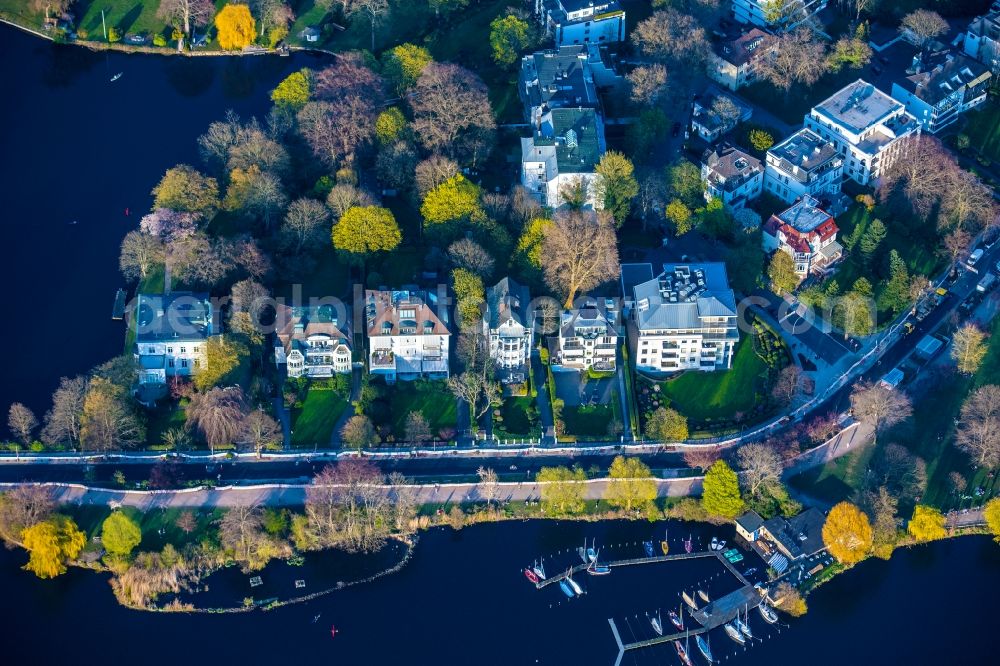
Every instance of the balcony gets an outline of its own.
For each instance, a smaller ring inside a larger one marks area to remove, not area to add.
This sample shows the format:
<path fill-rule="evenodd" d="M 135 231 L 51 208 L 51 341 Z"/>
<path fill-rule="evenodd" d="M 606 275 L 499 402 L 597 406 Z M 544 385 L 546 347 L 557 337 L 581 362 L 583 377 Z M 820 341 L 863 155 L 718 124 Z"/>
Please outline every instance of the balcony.
<path fill-rule="evenodd" d="M 371 366 L 374 368 L 391 368 L 395 366 L 395 354 L 390 350 L 373 350 L 370 359 Z"/>

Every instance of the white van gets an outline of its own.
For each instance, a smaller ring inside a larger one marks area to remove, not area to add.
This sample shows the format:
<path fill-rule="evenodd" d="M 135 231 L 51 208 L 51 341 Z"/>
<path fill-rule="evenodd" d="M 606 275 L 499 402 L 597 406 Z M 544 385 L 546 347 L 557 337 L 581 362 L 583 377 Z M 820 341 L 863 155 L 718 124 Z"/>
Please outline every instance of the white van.
<path fill-rule="evenodd" d="M 967 262 L 970 266 L 974 266 L 982 257 L 985 251 L 981 248 L 978 248 L 971 253 Z"/>

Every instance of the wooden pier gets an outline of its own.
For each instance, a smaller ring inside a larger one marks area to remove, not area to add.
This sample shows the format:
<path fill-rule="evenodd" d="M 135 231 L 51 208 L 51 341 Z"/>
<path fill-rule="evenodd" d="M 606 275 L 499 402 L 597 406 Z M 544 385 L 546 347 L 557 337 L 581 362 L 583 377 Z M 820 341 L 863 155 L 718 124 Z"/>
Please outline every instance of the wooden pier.
<path fill-rule="evenodd" d="M 700 552 L 671 554 L 658 556 L 627 559 L 605 562 L 606 565 L 613 568 L 678 560 L 694 559 L 718 556 L 718 552 L 706 551 L 698 551 Z M 569 575 L 583 572 L 593 564 L 588 562 L 570 567 L 567 571 L 549 577 L 537 583 L 536 587 L 540 589 L 563 580 Z"/>
<path fill-rule="evenodd" d="M 716 628 L 734 619 L 739 612 L 757 607 L 761 602 L 762 597 L 756 588 L 746 585 L 739 589 L 705 605 L 702 609 L 689 613 L 689 617 L 694 619 L 707 630 Z"/>

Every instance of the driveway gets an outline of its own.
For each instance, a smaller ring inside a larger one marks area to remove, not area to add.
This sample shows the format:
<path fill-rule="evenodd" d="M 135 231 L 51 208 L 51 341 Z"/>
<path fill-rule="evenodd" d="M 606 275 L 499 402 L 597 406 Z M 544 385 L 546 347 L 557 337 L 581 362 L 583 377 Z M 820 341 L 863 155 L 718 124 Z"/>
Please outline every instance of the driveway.
<path fill-rule="evenodd" d="M 573 407 L 582 405 L 605 404 L 611 402 L 616 381 L 615 377 L 584 380 L 583 373 L 575 371 L 561 371 L 553 373 L 556 387 L 556 397 L 563 400 L 566 406 Z"/>
<path fill-rule="evenodd" d="M 811 322 L 794 310 L 782 299 L 769 291 L 759 290 L 752 295 L 767 300 L 766 312 L 779 323 L 783 334 L 801 345 L 795 352 L 803 353 L 801 346 L 828 365 L 834 365 L 851 352 L 838 334 L 822 332 L 819 322 Z"/>

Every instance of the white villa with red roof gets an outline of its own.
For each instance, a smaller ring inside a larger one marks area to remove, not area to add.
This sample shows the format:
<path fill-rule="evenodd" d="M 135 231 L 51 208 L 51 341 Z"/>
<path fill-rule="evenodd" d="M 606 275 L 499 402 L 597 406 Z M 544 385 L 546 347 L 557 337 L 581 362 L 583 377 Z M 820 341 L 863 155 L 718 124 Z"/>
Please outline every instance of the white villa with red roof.
<path fill-rule="evenodd" d="M 796 273 L 803 279 L 811 275 L 824 275 L 843 255 L 843 246 L 836 240 L 839 229 L 831 215 L 822 209 L 814 198 L 805 196 L 783 212 L 773 215 L 763 226 L 762 240 L 764 249 L 769 252 L 779 250 L 786 252 L 793 258 Z"/>

